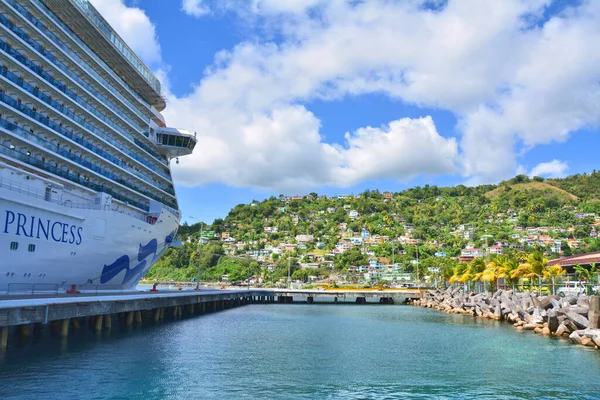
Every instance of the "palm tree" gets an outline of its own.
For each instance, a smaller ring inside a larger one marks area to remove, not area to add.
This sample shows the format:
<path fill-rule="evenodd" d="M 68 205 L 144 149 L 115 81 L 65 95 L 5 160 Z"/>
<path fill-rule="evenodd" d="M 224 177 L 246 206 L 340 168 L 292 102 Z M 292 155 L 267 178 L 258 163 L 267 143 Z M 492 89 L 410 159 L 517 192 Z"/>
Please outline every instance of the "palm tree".
<path fill-rule="evenodd" d="M 461 278 L 461 282 L 475 282 L 479 280 L 486 266 L 485 262 L 483 258 L 476 258 L 469 263 L 467 267 L 465 272 Z M 469 284 L 471 288 L 471 283 L 469 283 Z"/>
<path fill-rule="evenodd" d="M 526 262 L 520 264 L 518 268 L 513 272 L 512 277 L 515 278 L 519 277 L 530 278 L 538 278 L 538 291 L 541 295 L 541 279 L 547 266 L 548 259 L 544 257 L 542 253 L 538 252 L 535 252 L 530 254 L 527 258 Z"/>
<path fill-rule="evenodd" d="M 554 265 L 546 268 L 545 272 L 544 270 L 544 275 L 550 277 L 552 280 L 552 294 L 555 294 L 555 281 L 556 277 L 559 277 L 565 274 L 566 271 L 558 263 Z"/>
<path fill-rule="evenodd" d="M 574 268 L 579 277 L 579 281 L 586 281 L 590 283 L 587 290 L 587 294 L 591 294 L 593 284 L 598 282 L 598 275 L 600 272 L 600 267 L 597 266 L 596 263 L 592 263 L 590 269 L 588 269 L 578 264 Z"/>
<path fill-rule="evenodd" d="M 510 257 L 506 257 L 503 264 L 504 276 L 506 282 L 510 284 L 513 290 L 515 289 L 515 279 L 513 275 L 519 266 L 519 262 L 514 258 Z"/>
<path fill-rule="evenodd" d="M 453 269 L 453 273 L 451 277 L 449 278 L 449 282 L 452 284 L 459 282 L 462 282 L 461 279 L 467 268 L 467 264 L 463 263 L 457 263 Z"/>
<path fill-rule="evenodd" d="M 494 287 L 497 288 L 498 284 L 498 279 L 504 277 L 504 257 L 497 257 L 488 263 L 480 278 L 484 282 L 494 282 Z"/>

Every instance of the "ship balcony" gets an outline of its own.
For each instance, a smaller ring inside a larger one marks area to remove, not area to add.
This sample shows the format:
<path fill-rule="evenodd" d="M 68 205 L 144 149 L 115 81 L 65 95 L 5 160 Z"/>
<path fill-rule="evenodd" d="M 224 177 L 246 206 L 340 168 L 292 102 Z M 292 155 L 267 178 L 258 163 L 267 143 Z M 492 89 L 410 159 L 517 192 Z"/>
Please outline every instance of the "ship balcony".
<path fill-rule="evenodd" d="M 196 136 L 184 130 L 172 128 L 159 128 L 156 133 L 157 147 L 158 151 L 169 159 L 175 158 L 191 154 L 197 142 Z"/>

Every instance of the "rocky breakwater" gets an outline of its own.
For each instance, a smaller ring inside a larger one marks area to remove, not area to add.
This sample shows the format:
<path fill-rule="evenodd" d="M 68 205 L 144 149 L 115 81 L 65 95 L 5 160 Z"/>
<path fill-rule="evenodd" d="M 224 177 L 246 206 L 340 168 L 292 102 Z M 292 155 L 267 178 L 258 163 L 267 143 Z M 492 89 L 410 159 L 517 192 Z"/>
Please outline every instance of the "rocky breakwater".
<path fill-rule="evenodd" d="M 561 297 L 552 295 L 540 296 L 528 291 L 520 293 L 509 290 L 498 290 L 493 293 L 480 293 L 464 292 L 462 288 L 449 288 L 445 290 L 432 290 L 425 292 L 422 298 L 414 301 L 410 304 L 431 308 L 445 312 L 509 322 L 519 331 L 531 331 L 542 335 L 568 338 L 574 343 L 599 349 L 600 345 L 600 297 L 583 295 Z"/>

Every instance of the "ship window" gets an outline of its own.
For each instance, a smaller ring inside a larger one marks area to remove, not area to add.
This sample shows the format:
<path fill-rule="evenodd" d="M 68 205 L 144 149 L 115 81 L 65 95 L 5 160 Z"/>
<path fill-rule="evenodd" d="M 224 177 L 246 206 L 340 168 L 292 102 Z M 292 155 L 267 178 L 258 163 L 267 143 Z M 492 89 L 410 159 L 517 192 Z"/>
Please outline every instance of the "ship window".
<path fill-rule="evenodd" d="M 10 249 L 13 250 L 17 250 L 18 248 L 18 242 L 13 241 L 13 242 L 10 243 Z"/>
<path fill-rule="evenodd" d="M 36 245 L 34 244 L 29 244 L 28 247 L 28 252 L 34 252 L 36 247 Z"/>

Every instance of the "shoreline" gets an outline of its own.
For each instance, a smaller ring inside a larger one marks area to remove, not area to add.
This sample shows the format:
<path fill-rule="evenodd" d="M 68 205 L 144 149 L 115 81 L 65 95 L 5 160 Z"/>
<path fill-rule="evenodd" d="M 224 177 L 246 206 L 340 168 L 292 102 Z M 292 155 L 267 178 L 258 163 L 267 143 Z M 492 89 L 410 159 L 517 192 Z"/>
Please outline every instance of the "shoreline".
<path fill-rule="evenodd" d="M 448 313 L 472 316 L 476 318 L 489 319 L 510 323 L 519 332 L 529 331 L 549 337 L 569 339 L 572 343 L 596 349 L 600 349 L 600 297 L 583 295 L 560 297 L 556 295 L 539 296 L 528 291 L 521 293 L 500 289 L 493 293 L 488 292 L 482 293 L 464 292 L 462 288 L 450 288 L 443 290 L 429 290 L 423 294 L 423 298 L 407 303 L 411 305 L 434 309 Z"/>

